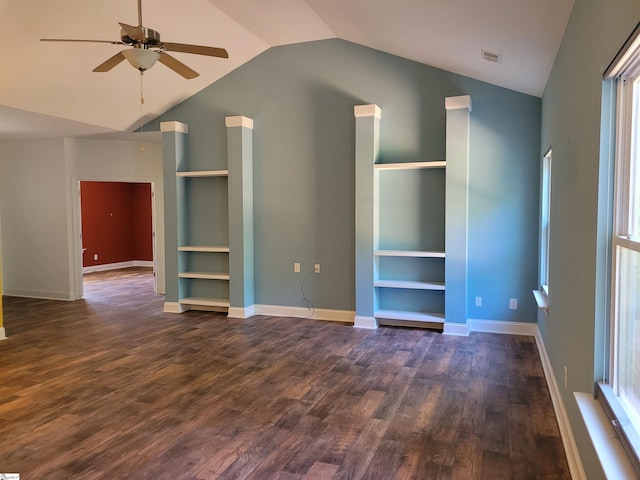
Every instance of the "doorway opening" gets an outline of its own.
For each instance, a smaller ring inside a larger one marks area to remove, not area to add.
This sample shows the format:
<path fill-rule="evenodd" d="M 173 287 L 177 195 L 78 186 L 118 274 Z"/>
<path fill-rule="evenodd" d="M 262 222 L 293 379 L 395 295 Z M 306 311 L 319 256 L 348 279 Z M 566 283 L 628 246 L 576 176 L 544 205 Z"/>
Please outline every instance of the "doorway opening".
<path fill-rule="evenodd" d="M 153 286 L 152 293 L 157 293 L 154 197 L 153 183 L 137 182 L 80 181 L 79 184 L 83 297 L 86 286 L 93 297 L 97 291 L 110 289 L 115 285 L 114 279 L 123 278 L 130 274 L 149 277 L 149 281 Z M 110 298 L 107 292 L 102 292 L 105 298 Z"/>

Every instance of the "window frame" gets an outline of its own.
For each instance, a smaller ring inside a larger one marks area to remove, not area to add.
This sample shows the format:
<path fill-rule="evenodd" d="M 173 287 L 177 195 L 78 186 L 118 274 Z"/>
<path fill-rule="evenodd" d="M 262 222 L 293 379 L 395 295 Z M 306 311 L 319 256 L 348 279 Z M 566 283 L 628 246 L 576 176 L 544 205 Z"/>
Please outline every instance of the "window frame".
<path fill-rule="evenodd" d="M 543 157 L 542 162 L 541 193 L 540 237 L 540 290 L 547 298 L 549 294 L 549 276 L 550 254 L 551 209 L 551 192 L 552 170 L 552 148 L 550 147 Z"/>
<path fill-rule="evenodd" d="M 640 149 L 640 22 L 605 72 L 604 79 L 613 81 L 616 92 L 615 145 L 615 159 L 613 205 L 613 222 L 611 236 L 611 295 L 609 325 L 609 363 L 608 378 L 596 383 L 595 394 L 612 424 L 614 430 L 638 477 L 640 478 L 640 434 L 631 421 L 619 394 L 619 377 L 618 366 L 621 362 L 619 358 L 621 349 L 618 341 L 620 333 L 619 315 L 622 311 L 619 294 L 625 286 L 619 277 L 619 265 L 622 249 L 632 252 L 640 253 L 640 236 L 632 236 L 631 198 L 634 189 L 640 189 L 640 177 L 636 178 L 632 177 L 632 168 L 640 168 L 640 158 L 634 159 L 634 149 Z M 637 91 L 634 95 L 634 81 L 639 81 Z M 636 117 L 634 118 L 634 100 Z"/>

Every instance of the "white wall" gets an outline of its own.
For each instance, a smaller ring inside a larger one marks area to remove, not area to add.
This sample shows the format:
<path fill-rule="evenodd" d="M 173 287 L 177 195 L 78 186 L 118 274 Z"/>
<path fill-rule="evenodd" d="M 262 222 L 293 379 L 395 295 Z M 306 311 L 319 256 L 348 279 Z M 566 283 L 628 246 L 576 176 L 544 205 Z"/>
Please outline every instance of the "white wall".
<path fill-rule="evenodd" d="M 81 288 L 80 224 L 78 186 L 79 180 L 137 182 L 150 182 L 155 184 L 155 202 L 158 279 L 158 293 L 164 293 L 164 221 L 161 143 L 84 139 L 49 139 L 45 140 L 6 141 L 0 143 L 0 228 L 2 232 L 3 288 L 6 295 L 72 300 L 77 299 Z"/>
<path fill-rule="evenodd" d="M 0 147 L 0 203 L 2 228 L 3 288 L 5 294 L 11 295 L 71 300 L 71 282 L 69 268 L 66 175 L 64 142 L 61 138 L 49 140 L 3 142 Z"/>

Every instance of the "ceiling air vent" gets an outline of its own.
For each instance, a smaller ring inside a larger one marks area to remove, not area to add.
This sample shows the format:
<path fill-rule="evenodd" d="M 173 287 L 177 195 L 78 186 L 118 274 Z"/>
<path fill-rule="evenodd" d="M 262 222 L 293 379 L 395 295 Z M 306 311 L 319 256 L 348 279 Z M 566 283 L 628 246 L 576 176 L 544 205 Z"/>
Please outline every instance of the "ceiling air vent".
<path fill-rule="evenodd" d="M 484 60 L 495 63 L 501 63 L 502 59 L 502 55 L 484 50 L 481 50 L 481 56 Z"/>

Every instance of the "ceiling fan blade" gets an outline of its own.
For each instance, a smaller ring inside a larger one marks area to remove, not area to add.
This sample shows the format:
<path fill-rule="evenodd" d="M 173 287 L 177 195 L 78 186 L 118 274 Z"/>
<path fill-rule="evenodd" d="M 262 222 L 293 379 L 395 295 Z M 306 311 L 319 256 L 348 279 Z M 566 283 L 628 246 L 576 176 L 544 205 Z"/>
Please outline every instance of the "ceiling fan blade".
<path fill-rule="evenodd" d="M 159 46 L 165 50 L 173 52 L 178 52 L 195 54 L 204 55 L 222 58 L 228 58 L 228 52 L 222 48 L 176 43 L 166 42 L 162 42 Z"/>
<path fill-rule="evenodd" d="M 182 76 L 187 79 L 191 79 L 199 76 L 199 74 L 183 63 L 171 56 L 164 52 L 160 51 L 159 61 Z"/>
<path fill-rule="evenodd" d="M 124 43 L 120 41 L 97 40 L 77 39 L 50 39 L 46 38 L 44 39 L 40 39 L 40 41 L 47 42 L 81 42 L 86 43 L 84 42 L 95 43 L 104 43 L 118 45 L 124 45 Z"/>
<path fill-rule="evenodd" d="M 122 23 L 118 23 L 125 32 L 129 38 L 136 41 L 141 43 L 145 43 L 146 39 L 145 35 L 144 28 L 140 26 L 133 26 Z"/>
<path fill-rule="evenodd" d="M 124 60 L 125 60 L 125 57 L 121 51 L 104 62 L 93 70 L 95 72 L 105 72 L 109 71 Z"/>

